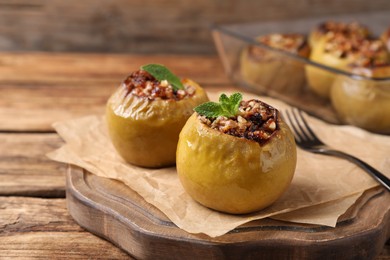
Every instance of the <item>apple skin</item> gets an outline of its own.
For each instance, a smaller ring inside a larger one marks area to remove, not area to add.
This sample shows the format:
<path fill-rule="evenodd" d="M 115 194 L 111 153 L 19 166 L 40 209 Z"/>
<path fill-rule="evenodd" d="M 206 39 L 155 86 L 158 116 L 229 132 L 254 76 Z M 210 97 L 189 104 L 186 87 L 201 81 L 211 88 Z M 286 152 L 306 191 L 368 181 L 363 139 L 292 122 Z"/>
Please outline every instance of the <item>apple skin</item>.
<path fill-rule="evenodd" d="M 316 67 L 312 65 L 306 65 L 305 67 L 306 77 L 308 84 L 310 90 L 311 90 L 319 96 L 328 100 L 330 96 L 330 90 L 338 72 L 333 72 L 322 68 Z M 338 70 L 347 71 L 348 69 L 348 64 L 350 63 L 350 59 L 342 57 L 338 57 L 330 53 L 324 52 L 326 42 L 323 38 L 323 40 L 319 42 L 312 48 L 312 52 L 309 59 L 315 62 Z"/>
<path fill-rule="evenodd" d="M 119 155 L 127 162 L 134 165 L 151 168 L 156 168 L 175 165 L 176 149 L 180 131 L 193 112 L 194 107 L 209 100 L 206 93 L 198 84 L 191 80 L 183 78 L 182 83 L 185 85 L 190 85 L 195 87 L 195 93 L 192 97 L 187 97 L 179 101 L 171 100 L 149 100 L 146 98 L 141 98 L 128 93 L 126 86 L 123 83 L 109 99 L 106 108 L 106 117 L 109 135 L 112 142 Z"/>
<path fill-rule="evenodd" d="M 381 80 L 357 79 L 341 75 L 336 78 L 331 89 L 331 99 L 332 105 L 342 122 L 354 125 L 372 132 L 384 134 L 390 134 L 390 80 Z M 370 69 L 369 76 L 377 78 L 384 77 L 390 78 L 390 66 L 385 66 L 376 68 Z"/>
<path fill-rule="evenodd" d="M 254 141 L 225 134 L 209 127 L 200 121 L 195 112 L 189 119 L 181 131 L 177 151 L 177 169 L 180 181 L 187 192 L 192 198 L 208 208 L 227 213 L 236 214 L 243 214 L 261 210 L 275 202 L 285 191 L 291 183 L 295 170 L 297 157 L 296 152 L 296 147 L 293 135 L 287 125 L 278 117 L 279 128 L 271 139 L 262 146 Z"/>

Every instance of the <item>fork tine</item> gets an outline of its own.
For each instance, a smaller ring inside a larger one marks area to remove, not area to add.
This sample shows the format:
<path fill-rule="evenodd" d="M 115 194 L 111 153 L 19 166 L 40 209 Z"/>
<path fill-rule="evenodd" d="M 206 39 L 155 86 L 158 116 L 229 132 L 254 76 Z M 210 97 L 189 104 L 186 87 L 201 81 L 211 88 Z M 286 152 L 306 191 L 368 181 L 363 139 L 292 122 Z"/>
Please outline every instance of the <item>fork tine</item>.
<path fill-rule="evenodd" d="M 296 126 L 296 125 L 293 121 L 291 115 L 290 117 L 290 113 L 287 109 L 285 113 L 287 117 L 286 116 L 289 126 L 293 128 L 293 132 L 297 143 L 300 142 L 302 142 L 304 140 L 301 134 L 300 133 L 300 132 Z"/>
<path fill-rule="evenodd" d="M 301 110 L 298 110 L 298 113 L 301 119 L 301 120 L 306 128 L 306 129 L 312 137 L 310 138 L 313 139 L 318 142 L 322 142 L 320 140 L 309 125 L 303 115 Z"/>
<path fill-rule="evenodd" d="M 306 127 L 309 125 L 301 122 L 305 121 L 304 120 L 301 110 L 297 109 L 291 109 L 293 117 L 295 121 L 295 124 L 298 126 L 299 130 L 306 141 L 307 140 L 312 140 L 313 138 L 313 136 L 311 136 L 312 131 L 307 131 Z"/>

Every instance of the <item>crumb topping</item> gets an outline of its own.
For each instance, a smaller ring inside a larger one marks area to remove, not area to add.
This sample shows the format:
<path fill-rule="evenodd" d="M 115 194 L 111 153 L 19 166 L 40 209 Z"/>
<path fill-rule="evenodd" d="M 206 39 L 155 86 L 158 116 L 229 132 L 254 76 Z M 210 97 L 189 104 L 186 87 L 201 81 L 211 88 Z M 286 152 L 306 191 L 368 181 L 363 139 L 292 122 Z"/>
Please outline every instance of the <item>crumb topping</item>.
<path fill-rule="evenodd" d="M 388 51 L 384 43 L 380 40 L 368 39 L 348 38 L 341 34 L 329 34 L 326 36 L 326 40 L 324 48 L 324 52 L 331 54 L 336 57 L 344 59 L 351 59 L 350 66 L 363 67 L 374 67 L 388 65 L 389 63 L 389 58 Z"/>
<path fill-rule="evenodd" d="M 354 54 L 353 62 L 350 65 L 354 67 L 360 67 L 369 68 L 374 67 L 385 66 L 390 65 L 389 53 L 385 45 L 382 41 L 378 40 L 365 40 L 361 42 L 358 52 Z"/>
<path fill-rule="evenodd" d="M 195 88 L 187 84 L 183 83 L 185 89 L 180 89 L 175 91 L 172 86 L 167 80 L 162 80 L 161 82 L 156 79 L 149 73 L 143 70 L 139 70 L 134 72 L 125 79 L 123 83 L 127 89 L 128 93 L 136 96 L 146 98 L 150 100 L 176 100 L 176 101 L 184 99 L 186 97 L 192 97 L 195 93 Z"/>
<path fill-rule="evenodd" d="M 271 47 L 277 49 L 283 50 L 291 53 L 301 55 L 300 51 L 305 48 L 308 48 L 308 46 L 304 35 L 298 34 L 271 34 L 262 36 L 256 38 L 256 41 Z M 262 48 L 252 44 L 249 48 L 249 54 L 253 57 L 257 58 L 261 58 L 268 52 Z"/>
<path fill-rule="evenodd" d="M 268 35 L 262 36 L 257 39 L 259 42 L 271 47 L 278 49 L 284 50 L 289 52 L 297 54 L 300 49 L 305 45 L 306 45 L 306 41 L 304 36 L 300 34 L 270 34 Z"/>
<path fill-rule="evenodd" d="M 322 23 L 318 26 L 317 30 L 322 33 L 325 34 L 332 33 L 337 34 L 341 34 L 349 38 L 353 37 L 356 38 L 365 38 L 369 35 L 369 31 L 368 28 L 356 22 L 347 23 L 331 21 L 327 21 L 327 22 Z"/>
<path fill-rule="evenodd" d="M 352 54 L 353 53 L 358 51 L 359 47 L 356 40 L 346 37 L 342 34 L 338 33 L 331 33 L 326 35 L 324 48 L 324 52 L 331 54 L 334 56 L 341 58 L 346 58 Z"/>
<path fill-rule="evenodd" d="M 248 101 L 241 101 L 238 115 L 233 117 L 218 116 L 217 118 L 208 118 L 204 116 L 198 115 L 198 118 L 206 125 L 223 133 L 242 138 L 255 141 L 262 145 L 266 143 L 279 128 L 277 117 L 278 111 L 274 108 L 258 100 L 253 99 Z"/>

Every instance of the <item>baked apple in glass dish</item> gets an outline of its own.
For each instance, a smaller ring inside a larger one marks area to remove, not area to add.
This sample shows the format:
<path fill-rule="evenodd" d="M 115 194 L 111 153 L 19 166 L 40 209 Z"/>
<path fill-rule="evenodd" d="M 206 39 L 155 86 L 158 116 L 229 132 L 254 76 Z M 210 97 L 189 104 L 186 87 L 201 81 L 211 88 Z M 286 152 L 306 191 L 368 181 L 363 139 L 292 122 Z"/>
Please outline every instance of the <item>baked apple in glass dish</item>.
<path fill-rule="evenodd" d="M 364 77 L 341 75 L 337 76 L 331 88 L 331 101 L 334 108 L 342 121 L 376 133 L 390 134 L 390 58 L 389 53 L 383 42 L 379 40 L 370 40 L 366 39 L 359 43 L 359 48 L 354 54 L 354 61 L 348 65 L 349 71 L 355 75 L 360 75 Z"/>
<path fill-rule="evenodd" d="M 302 61 L 296 60 L 292 57 L 286 55 L 286 53 L 296 55 L 301 57 L 308 58 L 310 53 L 310 49 L 307 44 L 305 36 L 300 34 L 275 34 L 277 33 L 257 37 L 256 40 L 260 45 L 250 45 L 242 50 L 240 60 L 240 71 L 243 79 L 253 87 L 261 92 L 266 92 L 270 90 L 281 91 L 285 93 L 296 93 L 300 91 L 305 84 L 305 77 L 304 68 Z"/>
<path fill-rule="evenodd" d="M 242 101 L 241 93 L 235 93 L 229 97 L 222 94 L 218 103 L 208 102 L 198 106 L 181 131 L 177 149 L 177 159 L 176 165 L 179 178 L 185 190 L 195 200 L 206 207 L 222 212 L 234 214 L 243 214 L 260 210 L 270 205 L 278 199 L 290 185 L 295 170 L 297 157 L 295 141 L 292 133 L 277 110 L 269 105 L 257 99 Z"/>
<path fill-rule="evenodd" d="M 106 117 L 109 135 L 114 146 L 121 157 L 128 163 L 139 166 L 154 168 L 175 165 L 176 149 L 180 131 L 193 112 L 194 107 L 209 100 L 206 93 L 198 84 L 189 79 L 180 79 L 169 71 L 166 67 L 156 64 L 149 64 L 130 74 L 108 100 L 106 108 Z"/>
<path fill-rule="evenodd" d="M 367 28 L 355 23 L 348 24 L 340 23 L 328 22 L 321 25 L 309 35 L 312 51 L 310 56 L 310 60 L 322 65 L 338 70 L 347 71 L 355 50 L 359 41 L 369 36 L 369 32 Z M 329 99 L 330 89 L 337 73 L 325 68 L 310 65 L 306 65 L 306 76 L 308 83 L 310 89 L 319 96 Z"/>

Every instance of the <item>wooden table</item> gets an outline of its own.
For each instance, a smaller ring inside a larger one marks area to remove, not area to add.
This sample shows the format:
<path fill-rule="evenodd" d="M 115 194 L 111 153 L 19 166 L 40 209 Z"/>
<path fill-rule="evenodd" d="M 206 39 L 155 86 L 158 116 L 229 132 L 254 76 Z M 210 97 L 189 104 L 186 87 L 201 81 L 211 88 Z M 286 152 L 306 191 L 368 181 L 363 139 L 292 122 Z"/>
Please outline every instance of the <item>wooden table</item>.
<path fill-rule="evenodd" d="M 83 259 L 132 259 L 127 254 L 110 243 L 91 234 L 77 225 L 67 212 L 65 198 L 65 179 L 66 165 L 49 160 L 44 154 L 61 146 L 63 142 L 51 127 L 52 122 L 93 114 L 102 114 L 108 97 L 128 73 L 147 63 L 162 63 L 172 69 L 176 74 L 194 79 L 206 88 L 229 88 L 234 87 L 225 75 L 217 56 L 115 55 L 89 54 L 28 53 L 0 53 L 0 218 L 0 258 L 33 258 L 56 259 L 60 258 Z M 390 259 L 390 241 L 389 241 L 377 259 Z"/>

